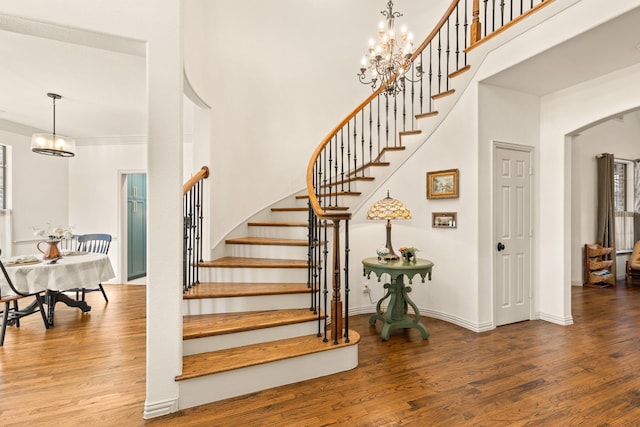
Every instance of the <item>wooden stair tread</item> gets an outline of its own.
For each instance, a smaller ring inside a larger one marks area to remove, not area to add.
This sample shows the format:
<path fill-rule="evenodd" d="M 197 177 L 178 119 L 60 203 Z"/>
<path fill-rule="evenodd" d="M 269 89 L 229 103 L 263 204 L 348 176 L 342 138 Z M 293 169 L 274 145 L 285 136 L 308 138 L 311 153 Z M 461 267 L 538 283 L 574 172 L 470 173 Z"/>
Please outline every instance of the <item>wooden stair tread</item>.
<path fill-rule="evenodd" d="M 308 246 L 308 240 L 304 239 L 292 239 L 278 238 L 256 237 L 244 237 L 240 238 L 226 239 L 225 244 L 258 245 L 286 246 Z"/>
<path fill-rule="evenodd" d="M 432 94 L 432 99 L 434 100 L 442 98 L 447 96 L 452 95 L 455 93 L 455 89 L 450 89 L 450 90 L 433 95 Z"/>
<path fill-rule="evenodd" d="M 183 369 L 181 375 L 176 376 L 177 381 L 199 377 L 286 359 L 302 356 L 349 346 L 358 345 L 361 336 L 355 331 L 349 330 L 350 343 L 341 342 L 335 345 L 331 337 L 327 342 L 323 342 L 323 338 L 311 335 L 280 340 L 211 352 L 192 355 L 183 357 Z"/>
<path fill-rule="evenodd" d="M 470 70 L 470 65 L 467 65 L 449 74 L 449 78 L 454 78 Z"/>
<path fill-rule="evenodd" d="M 307 268 L 308 264 L 307 260 L 281 259 L 258 258 L 240 257 L 223 257 L 218 259 L 209 261 L 204 261 L 197 264 L 201 267 L 234 268 Z"/>
<path fill-rule="evenodd" d="M 400 137 L 404 136 L 415 135 L 421 134 L 423 132 L 420 130 L 412 130 L 410 131 L 403 131 L 399 132 Z"/>
<path fill-rule="evenodd" d="M 300 221 L 296 222 L 293 221 L 289 222 L 249 222 L 247 225 L 250 227 L 301 227 L 308 228 L 308 222 Z"/>
<path fill-rule="evenodd" d="M 308 211 L 308 207 L 286 207 L 282 208 L 271 208 L 272 213 L 273 212 L 285 212 Z M 349 207 L 337 206 L 331 206 L 333 207 L 328 207 L 324 209 L 329 211 L 333 210 L 338 211 L 344 211 L 349 210 Z"/>
<path fill-rule="evenodd" d="M 352 182 L 363 181 L 374 181 L 376 177 L 365 177 L 357 176 L 359 177 L 354 177 L 343 179 L 342 180 L 324 184 L 319 187 L 324 188 L 328 188 L 337 186 L 345 184 Z"/>
<path fill-rule="evenodd" d="M 299 309 L 285 309 L 264 311 L 220 313 L 209 314 L 189 315 L 183 317 L 183 338 L 185 340 L 240 332 L 299 323 L 317 320 L 319 314 L 315 314 L 307 308 Z"/>
<path fill-rule="evenodd" d="M 416 120 L 417 119 L 421 119 L 438 115 L 440 113 L 437 111 L 431 111 L 429 112 L 423 113 L 415 115 Z"/>
<path fill-rule="evenodd" d="M 310 289 L 306 283 L 261 283 L 229 282 L 208 282 L 196 285 L 183 294 L 183 299 L 199 299 L 216 298 L 239 297 L 253 296 L 276 295 L 309 293 Z"/>
<path fill-rule="evenodd" d="M 370 162 L 366 164 L 357 168 L 349 173 L 350 177 L 351 176 L 369 167 L 385 167 L 390 165 L 390 163 L 388 162 Z"/>
<path fill-rule="evenodd" d="M 363 193 L 359 192 L 343 191 L 339 191 L 337 192 L 333 192 L 321 195 L 324 197 L 347 196 L 359 196 Z M 308 194 L 304 195 L 298 195 L 297 194 L 296 199 L 307 199 L 309 198 Z"/>

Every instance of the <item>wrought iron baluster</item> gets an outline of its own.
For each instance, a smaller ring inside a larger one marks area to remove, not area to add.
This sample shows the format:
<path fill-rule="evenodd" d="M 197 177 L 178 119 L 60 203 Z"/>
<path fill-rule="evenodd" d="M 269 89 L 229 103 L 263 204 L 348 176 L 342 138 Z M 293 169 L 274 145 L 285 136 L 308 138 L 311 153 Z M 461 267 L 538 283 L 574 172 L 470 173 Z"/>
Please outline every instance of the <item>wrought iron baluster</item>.
<path fill-rule="evenodd" d="M 441 56 L 442 51 L 441 34 L 442 30 L 438 30 L 438 45 L 437 49 L 438 69 L 438 76 L 437 74 L 438 81 L 437 92 L 438 94 L 442 92 L 442 84 L 441 86 L 442 78 L 442 54 Z"/>
<path fill-rule="evenodd" d="M 389 135 L 390 131 L 389 126 L 389 102 L 388 95 L 385 94 L 385 143 L 385 147 L 389 147 Z"/>
<path fill-rule="evenodd" d="M 464 13 L 464 35 L 463 40 L 464 50 L 463 48 L 464 56 L 464 64 L 466 67 L 467 63 L 467 55 L 466 51 L 468 46 L 468 9 L 469 11 L 468 6 L 467 0 L 465 0 Z"/>
<path fill-rule="evenodd" d="M 345 172 L 344 151 L 344 140 L 345 139 L 341 138 L 340 143 L 340 160 L 341 158 L 340 174 L 341 188 L 343 192 L 345 189 L 345 180 L 346 176 Z M 348 191 L 351 191 L 350 186 L 350 181 L 347 182 Z"/>
<path fill-rule="evenodd" d="M 460 49 L 459 44 L 459 32 L 460 28 L 459 11 L 459 5 L 457 5 L 455 9 L 456 16 L 455 21 L 455 44 L 456 48 L 455 53 L 455 70 L 456 70 L 460 69 L 459 60 Z"/>
<path fill-rule="evenodd" d="M 430 43 L 429 46 L 429 73 L 428 77 L 429 87 L 428 95 L 429 105 L 429 112 L 433 111 L 433 92 L 432 88 L 433 82 L 433 43 Z"/>
<path fill-rule="evenodd" d="M 324 317 L 323 336 L 324 334 L 323 342 L 328 342 L 327 333 L 327 320 L 328 296 L 329 292 L 328 287 L 328 278 L 327 276 L 328 268 L 324 268 L 324 275 L 322 265 L 327 266 L 328 254 L 328 241 L 327 232 L 328 224 L 325 219 L 323 222 L 324 227 L 324 231 L 323 256 L 323 262 L 319 264 L 320 272 L 320 277 L 322 277 L 323 283 L 323 288 L 324 302 L 322 311 Z"/>
<path fill-rule="evenodd" d="M 484 6 L 484 34 L 485 38 L 487 36 L 488 22 L 487 18 L 488 14 L 488 0 L 483 0 Z"/>
<path fill-rule="evenodd" d="M 344 333 L 345 343 L 350 343 L 349 334 L 349 297 L 350 293 L 349 278 L 349 254 L 350 250 L 349 243 L 349 220 L 345 220 L 345 264 L 344 271 L 345 293 L 345 303 L 344 326 Z"/>
<path fill-rule="evenodd" d="M 450 71 L 449 67 L 450 59 L 450 20 L 449 18 L 446 22 L 446 42 L 445 69 L 445 75 L 446 87 L 445 85 L 447 92 L 449 89 L 449 77 Z"/>
<path fill-rule="evenodd" d="M 368 107 L 369 105 L 369 142 L 370 162 L 374 161 L 373 160 L 372 152 L 373 150 L 373 134 L 372 136 L 373 128 L 372 107 L 372 102 L 369 102 Z"/>
<path fill-rule="evenodd" d="M 398 129 L 397 128 L 398 119 L 397 116 L 398 112 L 397 101 L 397 96 L 393 96 L 393 119 L 392 117 L 393 124 L 393 147 L 397 146 Z"/>

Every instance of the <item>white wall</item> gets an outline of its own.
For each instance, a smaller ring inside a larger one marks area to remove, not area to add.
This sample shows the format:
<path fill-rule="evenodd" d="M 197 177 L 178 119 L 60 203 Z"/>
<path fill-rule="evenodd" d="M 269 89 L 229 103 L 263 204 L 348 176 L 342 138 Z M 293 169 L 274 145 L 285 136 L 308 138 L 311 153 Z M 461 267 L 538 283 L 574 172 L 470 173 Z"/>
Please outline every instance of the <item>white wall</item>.
<path fill-rule="evenodd" d="M 572 246 L 571 228 L 572 179 L 571 138 L 565 137 L 579 132 L 605 118 L 612 117 L 640 107 L 640 86 L 636 84 L 640 75 L 640 66 L 636 65 L 544 97 L 541 101 L 541 165 L 545 165 L 544 176 L 540 185 L 540 191 L 545 197 L 541 199 L 540 223 L 548 225 L 541 230 L 540 245 L 545 249 L 541 254 L 541 290 L 543 305 L 542 310 L 570 314 L 570 298 Z M 552 294 L 557 296 L 559 285 L 565 294 L 564 298 L 553 298 Z M 557 222 L 558 215 L 565 219 L 562 223 Z"/>
<path fill-rule="evenodd" d="M 543 172 L 535 167 L 539 145 L 539 98 L 533 95 L 489 85 L 481 84 L 479 94 L 479 126 L 478 139 L 479 155 L 478 159 L 479 171 L 478 187 L 479 193 L 478 227 L 479 237 L 478 253 L 479 261 L 479 277 L 478 290 L 480 301 L 481 321 L 493 323 L 493 294 L 495 251 L 495 231 L 493 201 L 493 175 L 494 171 L 493 156 L 494 142 L 498 142 L 533 147 L 534 182 L 536 181 L 535 176 Z M 536 297 L 538 292 L 533 292 L 534 298 L 532 302 L 533 312 L 537 313 L 539 309 L 539 301 Z M 533 268 L 531 287 L 536 288 L 536 273 Z M 531 192 L 534 199 L 536 192 L 535 183 Z M 535 265 L 536 256 L 534 252 L 531 266 Z M 531 208 L 535 210 L 535 202 Z M 530 218 L 534 221 L 535 214 Z M 536 232 L 534 224 L 534 237 Z"/>
<path fill-rule="evenodd" d="M 111 234 L 113 240 L 110 248 L 109 255 L 117 277 L 108 283 L 122 283 L 127 273 L 122 271 L 121 264 L 121 251 L 126 249 L 126 237 L 121 235 L 121 225 L 126 228 L 126 224 L 121 224 L 122 210 L 127 208 L 121 204 L 123 191 L 127 189 L 123 187 L 122 174 L 146 172 L 146 156 L 147 144 L 136 144 L 128 143 L 119 145 L 115 144 L 91 146 L 78 146 L 76 157 L 69 167 L 69 224 L 74 225 L 74 232 L 78 234 L 95 233 L 106 233 Z"/>
<path fill-rule="evenodd" d="M 180 241 L 182 217 L 182 109 L 183 81 L 181 0 L 142 0 L 134 2 L 119 0 L 104 2 L 87 2 L 83 0 L 61 0 L 54 3 L 44 0 L 5 0 L 0 6 L 0 12 L 30 19 L 110 34 L 146 42 L 147 77 L 148 133 L 149 149 L 147 153 L 148 187 L 148 234 L 147 319 L 147 366 L 145 416 L 157 416 L 176 410 L 178 389 L 174 379 L 181 370 L 181 315 L 180 311 L 181 293 L 181 246 L 166 245 L 166 241 Z M 30 163 L 24 166 L 25 170 L 34 168 Z"/>
<path fill-rule="evenodd" d="M 217 245 L 230 230 L 261 209 L 305 187 L 306 169 L 311 153 L 332 128 L 370 93 L 370 88 L 359 83 L 356 76 L 370 37 L 375 36 L 385 2 L 373 3 L 369 0 L 343 1 L 246 0 L 229 2 L 196 1 L 187 3 L 187 16 L 193 17 L 194 26 L 185 35 L 203 50 L 197 52 L 193 45 L 185 50 L 185 69 L 192 84 L 211 108 L 211 173 L 213 225 L 211 244 Z M 406 24 L 417 41 L 424 39 L 449 4 L 449 0 L 436 0 L 428 4 L 415 0 L 394 1 L 394 9 L 403 13 L 403 17 L 396 20 L 397 25 Z M 198 67 L 203 63 L 208 67 L 205 74 Z"/>
<path fill-rule="evenodd" d="M 633 159 L 640 158 L 640 122 L 637 114 L 626 115 L 625 121 L 615 120 L 610 120 L 582 131 L 572 139 L 572 203 L 571 212 L 572 226 L 571 249 L 571 280 L 573 285 L 582 285 L 583 261 L 582 256 L 584 244 L 595 242 L 596 228 L 597 196 L 597 165 L 595 155 L 602 153 L 613 153 L 615 157 L 626 159 Z M 628 256 L 621 256 L 617 272 L 618 279 L 625 276 L 624 262 Z"/>
<path fill-rule="evenodd" d="M 37 252 L 35 246 L 39 238 L 34 235 L 33 227 L 44 228 L 49 223 L 54 227 L 60 225 L 64 227 L 69 226 L 68 217 L 68 167 L 70 159 L 39 155 L 32 152 L 30 148 L 30 136 L 0 130 L 0 143 L 11 147 L 12 177 L 11 175 L 10 203 L 12 223 L 12 247 L 1 248 L 3 256 L 28 254 Z"/>

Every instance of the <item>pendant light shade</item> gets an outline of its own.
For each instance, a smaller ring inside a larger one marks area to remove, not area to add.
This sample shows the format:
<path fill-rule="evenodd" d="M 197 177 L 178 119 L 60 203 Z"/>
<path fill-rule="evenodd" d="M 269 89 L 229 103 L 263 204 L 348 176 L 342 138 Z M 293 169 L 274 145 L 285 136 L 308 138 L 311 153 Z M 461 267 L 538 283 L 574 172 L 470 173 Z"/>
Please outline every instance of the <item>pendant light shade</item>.
<path fill-rule="evenodd" d="M 47 155 L 62 157 L 73 157 L 75 154 L 75 140 L 71 138 L 61 135 L 55 133 L 55 103 L 56 99 L 61 99 L 60 95 L 53 93 L 47 93 L 47 96 L 53 99 L 53 131 L 51 134 L 45 133 L 37 133 L 32 135 L 31 144 L 31 150 L 36 153 Z"/>

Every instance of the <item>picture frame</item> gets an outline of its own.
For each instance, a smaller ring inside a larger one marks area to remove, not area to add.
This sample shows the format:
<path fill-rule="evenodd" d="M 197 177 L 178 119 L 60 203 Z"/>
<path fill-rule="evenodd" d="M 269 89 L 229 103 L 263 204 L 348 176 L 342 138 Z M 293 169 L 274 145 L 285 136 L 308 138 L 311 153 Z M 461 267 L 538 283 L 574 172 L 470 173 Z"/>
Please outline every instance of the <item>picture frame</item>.
<path fill-rule="evenodd" d="M 427 190 L 426 195 L 427 199 L 434 199 L 459 198 L 459 169 L 448 169 L 439 171 L 427 172 L 426 179 L 427 177 Z"/>
<path fill-rule="evenodd" d="M 432 228 L 457 228 L 457 212 L 432 212 Z"/>

